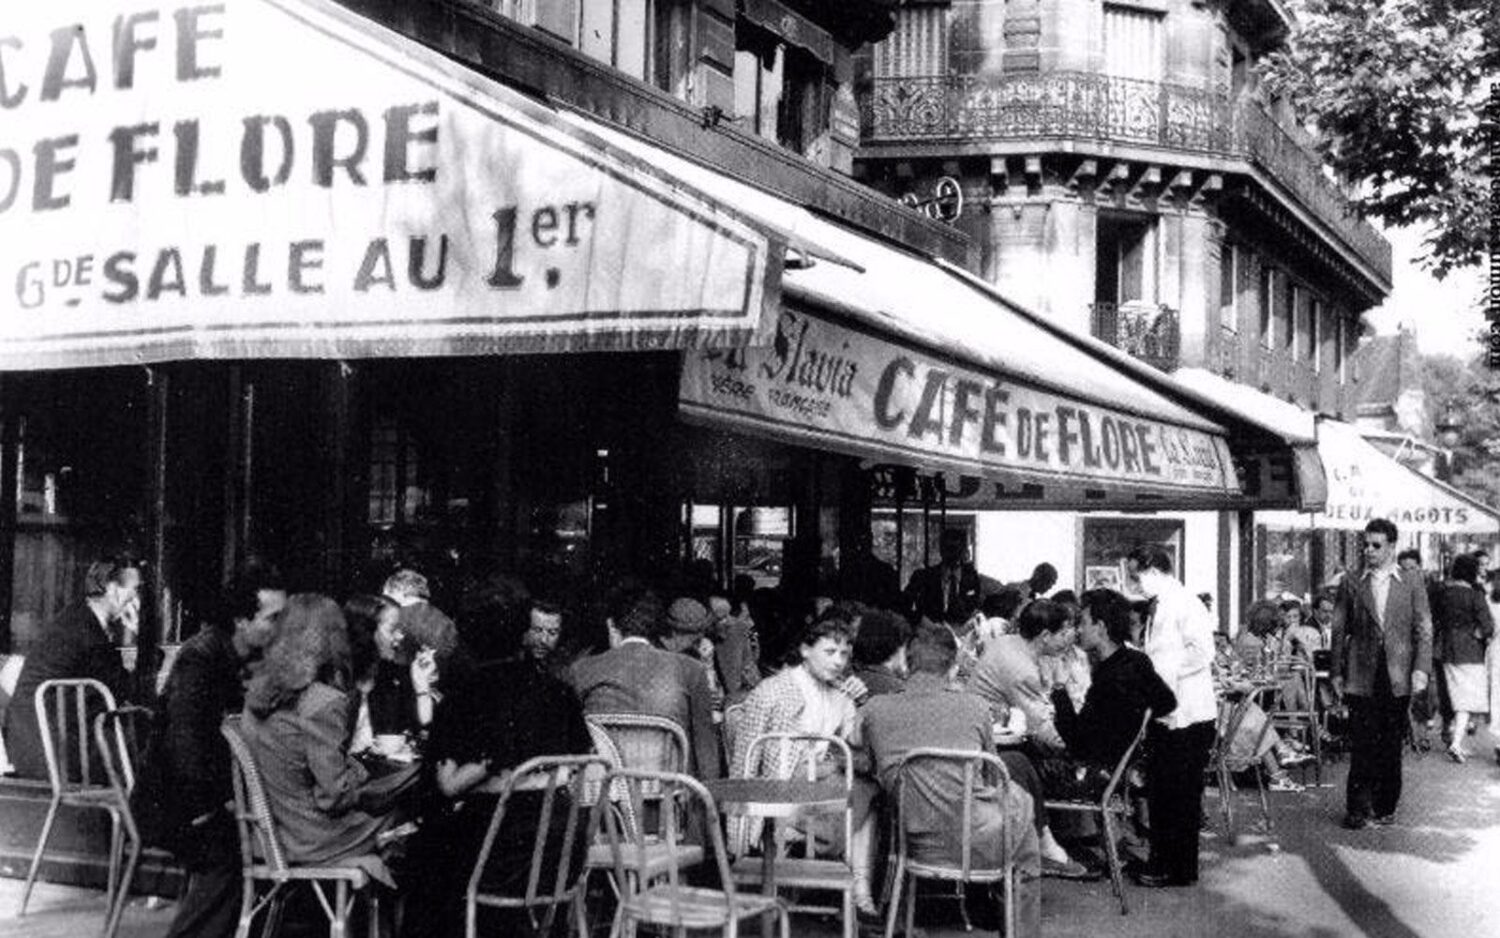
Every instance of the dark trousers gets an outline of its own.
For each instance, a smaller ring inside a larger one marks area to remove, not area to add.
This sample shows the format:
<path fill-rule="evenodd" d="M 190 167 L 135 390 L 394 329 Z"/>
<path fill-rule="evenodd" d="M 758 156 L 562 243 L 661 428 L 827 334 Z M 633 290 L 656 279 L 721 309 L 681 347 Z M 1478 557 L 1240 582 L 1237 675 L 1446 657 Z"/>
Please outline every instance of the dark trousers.
<path fill-rule="evenodd" d="M 1150 818 L 1150 867 L 1153 872 L 1189 882 L 1196 881 L 1198 873 L 1199 833 L 1205 772 L 1215 732 L 1214 721 L 1194 723 L 1182 729 L 1171 730 L 1153 721 L 1148 734 L 1147 795 Z"/>
<path fill-rule="evenodd" d="M 230 938 L 235 932 L 238 920 L 243 884 L 237 832 L 227 812 L 218 812 L 206 823 L 187 831 L 180 837 L 174 851 L 190 874 L 186 890 L 165 938 Z"/>
<path fill-rule="evenodd" d="M 1361 818 L 1385 816 L 1394 813 L 1400 798 L 1402 786 L 1402 747 L 1407 727 L 1410 698 L 1393 696 L 1383 651 L 1377 663 L 1375 685 L 1371 696 L 1346 694 L 1350 717 L 1349 735 L 1351 744 L 1350 766 L 1347 780 L 1346 809 L 1350 816 Z"/>

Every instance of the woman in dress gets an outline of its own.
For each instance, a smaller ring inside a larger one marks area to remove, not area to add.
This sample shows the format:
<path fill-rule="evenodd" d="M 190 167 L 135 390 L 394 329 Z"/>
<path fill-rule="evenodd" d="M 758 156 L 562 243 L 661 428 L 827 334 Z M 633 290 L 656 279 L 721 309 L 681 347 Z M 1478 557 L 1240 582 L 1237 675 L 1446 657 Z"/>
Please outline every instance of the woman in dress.
<path fill-rule="evenodd" d="M 1484 594 L 1478 588 L 1479 562 L 1473 555 L 1463 554 L 1453 559 L 1448 580 L 1432 593 L 1432 613 L 1435 635 L 1435 656 L 1442 660 L 1444 677 L 1453 712 L 1449 733 L 1448 754 L 1453 761 L 1463 763 L 1468 755 L 1465 745 L 1471 713 L 1489 711 L 1489 693 L 1485 665 L 1486 646 L 1496 629 Z"/>

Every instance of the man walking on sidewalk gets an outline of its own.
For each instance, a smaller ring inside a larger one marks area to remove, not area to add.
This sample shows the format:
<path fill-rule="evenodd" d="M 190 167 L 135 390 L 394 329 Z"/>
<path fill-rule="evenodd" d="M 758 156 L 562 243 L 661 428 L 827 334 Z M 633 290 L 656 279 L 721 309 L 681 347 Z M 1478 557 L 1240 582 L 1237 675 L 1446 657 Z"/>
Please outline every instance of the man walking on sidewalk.
<path fill-rule="evenodd" d="M 1420 573 L 1399 570 L 1394 558 L 1398 529 L 1388 519 L 1374 519 L 1366 525 L 1363 537 L 1364 570 L 1359 577 L 1346 577 L 1340 587 L 1333 615 L 1332 680 L 1349 705 L 1351 756 L 1347 785 L 1345 827 L 1358 830 L 1372 823 L 1382 827 L 1392 823 L 1401 792 L 1401 758 L 1411 695 L 1426 689 L 1432 661 L 1433 639 L 1427 592 Z"/>

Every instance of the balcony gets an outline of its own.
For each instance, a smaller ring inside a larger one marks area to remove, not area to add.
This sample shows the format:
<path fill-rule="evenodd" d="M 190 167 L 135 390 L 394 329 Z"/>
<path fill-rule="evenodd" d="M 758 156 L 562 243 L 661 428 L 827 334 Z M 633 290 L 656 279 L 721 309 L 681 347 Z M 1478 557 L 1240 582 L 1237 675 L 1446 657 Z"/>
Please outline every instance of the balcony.
<path fill-rule="evenodd" d="M 1171 372 L 1178 366 L 1180 351 L 1180 322 L 1178 312 L 1166 306 L 1132 301 L 1126 303 L 1096 302 L 1091 305 L 1091 332 L 1093 336 L 1164 372 Z"/>
<path fill-rule="evenodd" d="M 1347 196 L 1326 174 L 1310 143 L 1272 117 L 1260 102 L 1247 98 L 1234 105 L 1227 94 L 1190 87 L 1082 72 L 1056 71 L 1045 73 L 878 78 L 861 98 L 862 142 L 867 145 L 974 141 L 1021 142 L 1054 139 L 1097 141 L 1100 145 L 1145 147 L 1246 164 L 1225 168 L 1231 172 L 1259 168 L 1337 233 L 1343 243 L 1388 281 L 1391 268 L 1391 245 L 1371 226 L 1356 215 Z"/>

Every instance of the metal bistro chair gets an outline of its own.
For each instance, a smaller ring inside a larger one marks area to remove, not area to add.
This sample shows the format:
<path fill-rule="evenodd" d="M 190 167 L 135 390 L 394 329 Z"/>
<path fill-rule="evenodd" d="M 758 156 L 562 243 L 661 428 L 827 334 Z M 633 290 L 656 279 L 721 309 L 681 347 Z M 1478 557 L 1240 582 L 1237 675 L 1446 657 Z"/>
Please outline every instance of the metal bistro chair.
<path fill-rule="evenodd" d="M 853 761 L 849 744 L 839 737 L 813 733 L 782 732 L 762 734 L 753 739 L 747 749 L 744 773 L 748 777 L 767 746 L 777 745 L 779 754 L 775 757 L 776 777 L 790 780 L 799 768 L 805 767 L 805 779 L 810 782 L 817 781 L 816 760 L 809 757 L 811 750 L 795 744 L 826 744 L 837 749 L 842 760 L 845 805 L 842 811 L 845 858 L 818 857 L 813 825 L 805 824 L 801 831 L 805 855 L 795 858 L 778 853 L 775 880 L 778 890 L 785 888 L 842 893 L 840 905 L 835 909 L 798 903 L 791 906 L 792 912 L 817 912 L 838 911 L 842 916 L 844 938 L 854 938 L 857 926 L 854 903 L 854 875 L 848 857 L 852 849 L 853 827 L 852 817 Z M 756 858 L 742 855 L 731 867 L 737 885 L 749 886 L 762 884 L 763 862 Z M 801 757 L 793 756 L 801 748 Z"/>
<path fill-rule="evenodd" d="M 585 716 L 595 751 L 608 760 L 608 767 L 684 773 L 688 771 L 689 743 L 684 729 L 674 720 L 642 714 L 606 713 Z M 664 874 L 669 864 L 683 869 L 701 863 L 704 856 L 703 846 L 695 844 L 680 844 L 670 851 L 660 836 L 660 812 L 668 807 L 660 797 L 648 797 L 643 804 L 644 816 L 636 815 L 622 784 L 607 789 L 606 798 L 609 809 L 619 813 L 621 820 L 631 831 L 642 824 L 649 845 L 642 868 L 627 863 L 627 875 L 645 876 L 647 883 Z M 586 869 L 608 871 L 617 896 L 622 886 L 614 879 L 615 868 L 613 857 L 603 831 L 597 829 L 587 855 Z M 602 788 L 603 772 L 585 788 L 590 805 Z"/>
<path fill-rule="evenodd" d="M 507 777 L 467 884 L 465 903 L 465 938 L 476 938 L 479 907 L 525 911 L 536 934 L 549 934 L 559 907 L 569 906 L 580 938 L 589 938 L 585 906 L 586 878 L 581 875 L 569 882 L 574 847 L 579 837 L 588 835 L 602 806 L 602 799 L 590 807 L 587 791 L 592 774 L 609 769 L 607 760 L 599 755 L 534 757 L 516 768 Z M 514 798 L 520 792 L 538 792 L 543 798 L 537 814 L 524 893 L 520 895 L 483 891 L 483 877 L 506 816 L 511 812 Z M 554 812 L 567 811 L 560 833 L 554 830 Z M 543 889 L 543 876 L 551 873 L 551 890 Z M 540 922 L 536 910 L 544 909 Z"/>
<path fill-rule="evenodd" d="M 329 938 L 344 938 L 348 933 L 348 921 L 356 896 L 352 894 L 365 890 L 369 904 L 369 935 L 374 938 L 379 934 L 379 905 L 367 869 L 356 865 L 320 867 L 292 865 L 286 859 L 258 768 L 240 729 L 240 716 L 229 716 L 221 724 L 221 734 L 226 738 L 232 755 L 235 815 L 240 841 L 243 887 L 236 938 L 248 938 L 254 919 L 263 910 L 267 911 L 263 934 L 276 934 L 284 900 L 283 888 L 295 882 L 308 882 L 329 920 Z M 373 856 L 355 859 L 379 866 L 384 862 Z M 257 886 L 270 882 L 270 889 L 257 898 Z M 331 900 L 324 888 L 332 884 L 334 892 Z"/>
<path fill-rule="evenodd" d="M 1268 714 L 1272 725 L 1282 732 L 1295 734 L 1311 753 L 1315 784 L 1321 788 L 1323 778 L 1321 741 L 1323 732 L 1322 718 L 1317 706 L 1317 676 L 1310 662 L 1298 657 L 1279 662 L 1278 673 L 1287 682 L 1291 682 L 1302 691 L 1300 705 L 1294 706 L 1283 693 L 1279 699 L 1279 706 Z"/>
<path fill-rule="evenodd" d="M 117 864 L 123 850 L 122 837 L 132 836 L 135 854 L 139 852 L 139 836 L 135 836 L 133 821 L 127 829 L 124 818 L 129 814 L 128 788 L 92 780 L 100 773 L 94 772 L 97 741 L 89 723 L 92 715 L 115 710 L 114 696 L 106 685 L 94 679 L 45 680 L 36 689 L 33 699 L 52 793 L 43 826 L 24 884 L 19 914 L 25 913 L 43 855 L 62 805 L 105 810 L 111 815 L 110 866 L 106 897 L 106 932 L 115 918 L 115 892 L 119 871 Z M 126 751 L 121 727 L 116 723 L 114 729 L 120 736 L 117 752 Z"/>
<path fill-rule="evenodd" d="M 1273 825 L 1257 753 L 1270 727 L 1269 716 L 1248 758 L 1234 754 L 1232 743 L 1250 709 L 1256 702 L 1257 693 L 1247 690 L 1236 699 L 1220 698 L 1216 726 L 1217 732 L 1210 751 L 1208 770 L 1213 773 L 1216 786 L 1219 791 L 1220 805 L 1226 839 L 1232 843 L 1235 839 L 1233 810 L 1237 788 L 1233 776 L 1238 771 L 1253 770 L 1267 834 L 1271 832 Z"/>
<path fill-rule="evenodd" d="M 973 864 L 973 840 L 976 785 L 984 779 L 986 768 L 994 771 L 996 785 L 1002 788 L 1010 784 L 1009 774 L 1000 758 L 987 752 L 934 748 L 913 749 L 898 765 L 895 804 L 896 864 L 885 931 L 886 938 L 893 936 L 898 912 L 904 893 L 906 898 L 905 935 L 910 938 L 915 922 L 917 879 L 932 879 L 956 883 L 1001 883 L 1003 888 L 1003 934 L 1008 938 L 1016 938 L 1016 914 L 1017 870 L 1009 858 L 997 868 L 975 868 Z M 916 774 L 944 762 L 952 764 L 960 773 L 964 790 L 959 813 L 960 837 L 958 863 L 927 862 L 912 859 L 909 851 L 907 821 L 913 786 L 909 780 Z M 1011 857 L 1012 832 L 1003 824 L 1000 835 L 1000 856 Z"/>
<path fill-rule="evenodd" d="M 1126 780 L 1129 768 L 1135 760 L 1150 725 L 1152 711 L 1147 708 L 1137 733 L 1117 763 L 1099 799 L 1047 799 L 1044 807 L 1050 811 L 1079 812 L 1097 815 L 1100 823 L 1101 835 L 1106 852 L 1113 890 L 1120 901 L 1121 914 L 1128 914 L 1128 903 L 1123 887 L 1122 867 L 1118 846 L 1119 830 L 1115 824 L 1129 817 L 1131 809 L 1127 791 L 1122 789 L 1122 785 L 1128 787 Z"/>
<path fill-rule="evenodd" d="M 109 882 L 105 893 L 113 898 L 107 913 L 104 938 L 110 938 L 117 933 L 121 917 L 128 899 L 129 888 L 143 848 L 143 841 L 129 805 L 135 785 L 135 764 L 136 719 L 151 714 L 149 709 L 130 705 L 99 713 L 94 720 L 94 737 L 108 781 L 123 806 L 113 820 L 119 830 L 112 830 Z"/>
<path fill-rule="evenodd" d="M 639 830 L 625 830 L 616 813 L 600 811 L 620 881 L 625 885 L 611 929 L 611 936 L 634 935 L 636 926 L 642 923 L 677 930 L 718 928 L 726 938 L 736 938 L 741 920 L 775 914 L 779 924 L 781 938 L 790 938 L 790 922 L 787 907 L 776 897 L 737 891 L 731 872 L 714 798 L 700 782 L 688 775 L 616 768 L 609 773 L 608 784 L 623 787 L 625 797 L 640 812 L 646 799 L 660 794 L 682 805 L 685 811 L 703 810 L 710 857 L 722 887 L 718 890 L 684 885 L 675 866 L 668 868 L 665 878 L 649 885 L 626 877 L 627 863 L 644 864 L 648 843 Z M 662 835 L 670 849 L 679 846 L 681 834 L 678 812 L 664 812 Z"/>

